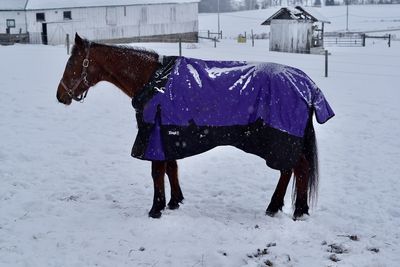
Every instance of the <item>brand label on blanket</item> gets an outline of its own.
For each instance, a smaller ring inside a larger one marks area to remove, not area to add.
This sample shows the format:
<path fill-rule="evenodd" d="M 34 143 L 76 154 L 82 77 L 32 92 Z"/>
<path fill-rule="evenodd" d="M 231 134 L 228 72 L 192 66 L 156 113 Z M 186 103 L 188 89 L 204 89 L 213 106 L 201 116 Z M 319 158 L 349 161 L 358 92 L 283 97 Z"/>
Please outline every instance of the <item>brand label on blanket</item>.
<path fill-rule="evenodd" d="M 168 135 L 172 135 L 179 136 L 180 135 L 179 131 L 168 131 Z"/>

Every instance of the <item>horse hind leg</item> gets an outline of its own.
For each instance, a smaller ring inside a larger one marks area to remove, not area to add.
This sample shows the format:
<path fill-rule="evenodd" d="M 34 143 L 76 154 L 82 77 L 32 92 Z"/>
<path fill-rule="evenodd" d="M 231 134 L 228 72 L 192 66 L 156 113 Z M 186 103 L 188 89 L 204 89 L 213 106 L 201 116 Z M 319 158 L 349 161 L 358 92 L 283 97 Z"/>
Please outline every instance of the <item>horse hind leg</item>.
<path fill-rule="evenodd" d="M 166 172 L 169 179 L 171 190 L 171 198 L 168 204 L 169 209 L 173 210 L 179 208 L 179 203 L 182 203 L 183 199 L 184 199 L 180 186 L 178 178 L 178 166 L 176 160 L 172 160 L 174 161 L 168 161 L 166 167 Z"/>
<path fill-rule="evenodd" d="M 273 217 L 280 209 L 281 211 L 284 204 L 284 199 L 287 188 L 292 175 L 292 170 L 281 170 L 281 175 L 274 193 L 268 206 L 266 211 L 266 215 Z"/>
<path fill-rule="evenodd" d="M 295 183 L 293 191 L 293 199 L 294 205 L 295 211 L 294 209 L 293 219 L 296 220 L 306 214 L 309 215 L 308 196 L 308 188 L 310 171 L 309 164 L 305 157 L 301 156 L 299 160 L 294 169 L 294 175 L 295 179 L 294 183 Z"/>
<path fill-rule="evenodd" d="M 152 175 L 154 187 L 154 193 L 153 204 L 151 209 L 149 212 L 149 217 L 156 218 L 160 218 L 162 214 L 161 215 L 161 211 L 166 207 L 165 193 L 164 178 L 166 170 L 166 165 L 167 165 L 165 161 L 152 161 Z"/>

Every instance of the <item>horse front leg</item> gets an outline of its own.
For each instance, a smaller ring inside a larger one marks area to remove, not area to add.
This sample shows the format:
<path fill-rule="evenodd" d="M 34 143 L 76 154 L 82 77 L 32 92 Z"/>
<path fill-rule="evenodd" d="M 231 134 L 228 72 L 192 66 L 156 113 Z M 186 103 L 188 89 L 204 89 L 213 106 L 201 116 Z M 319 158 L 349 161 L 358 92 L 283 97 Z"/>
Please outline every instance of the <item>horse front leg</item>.
<path fill-rule="evenodd" d="M 295 184 L 296 182 L 294 195 L 295 197 L 295 209 L 293 219 L 296 220 L 306 214 L 309 215 L 308 196 L 308 191 L 309 175 L 310 171 L 309 168 L 309 164 L 305 157 L 306 156 L 301 156 L 299 161 L 294 168 Z"/>
<path fill-rule="evenodd" d="M 149 217 L 156 218 L 160 218 L 162 214 L 161 215 L 161 210 L 165 209 L 166 203 L 165 194 L 164 177 L 166 172 L 166 168 L 167 164 L 166 161 L 152 161 L 152 175 L 154 186 L 154 193 L 153 204 L 151 209 L 149 212 Z"/>
<path fill-rule="evenodd" d="M 176 160 L 172 160 L 174 161 L 167 161 L 166 168 L 166 172 L 169 179 L 171 190 L 171 198 L 168 204 L 169 209 L 173 210 L 179 208 L 179 203 L 183 203 L 182 202 L 184 198 L 181 190 L 178 178 L 178 166 Z"/>
<path fill-rule="evenodd" d="M 292 171 L 290 170 L 281 170 L 281 175 L 279 180 L 277 186 L 266 211 L 266 215 L 273 217 L 280 209 L 281 211 L 284 204 L 284 198 L 290 179 L 292 175 Z"/>

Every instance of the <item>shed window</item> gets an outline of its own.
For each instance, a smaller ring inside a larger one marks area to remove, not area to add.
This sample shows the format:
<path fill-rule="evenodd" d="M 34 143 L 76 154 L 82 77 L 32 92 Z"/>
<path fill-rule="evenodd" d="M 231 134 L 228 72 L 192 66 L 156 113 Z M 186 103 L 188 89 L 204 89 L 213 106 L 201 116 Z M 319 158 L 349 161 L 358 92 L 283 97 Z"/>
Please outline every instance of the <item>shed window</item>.
<path fill-rule="evenodd" d="M 36 13 L 36 21 L 39 22 L 45 21 L 45 13 Z"/>
<path fill-rule="evenodd" d="M 64 11 L 63 14 L 63 19 L 66 20 L 71 20 L 72 18 L 72 16 L 71 11 Z"/>

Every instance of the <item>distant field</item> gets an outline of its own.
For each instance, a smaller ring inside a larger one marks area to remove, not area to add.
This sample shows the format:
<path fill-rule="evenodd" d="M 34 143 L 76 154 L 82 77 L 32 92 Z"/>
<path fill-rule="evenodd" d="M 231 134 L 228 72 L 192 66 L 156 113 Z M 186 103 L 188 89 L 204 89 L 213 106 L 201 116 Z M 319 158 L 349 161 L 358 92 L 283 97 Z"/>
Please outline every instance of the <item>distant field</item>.
<path fill-rule="evenodd" d="M 396 29 L 398 30 L 390 33 L 400 35 L 400 5 L 366 5 L 362 6 L 349 6 L 349 31 L 365 31 L 391 29 Z M 260 34 L 269 32 L 269 26 L 263 26 L 260 24 L 277 11 L 280 8 L 271 8 L 269 9 L 237 12 L 220 14 L 220 23 L 224 36 L 229 38 L 236 37 L 241 33 L 247 32 L 248 34 L 252 28 L 254 32 Z M 310 10 L 317 12 L 327 18 L 332 23 L 326 25 L 326 31 L 342 31 L 346 30 L 346 6 L 335 6 L 333 7 L 310 8 Z M 199 25 L 200 31 L 217 31 L 217 14 L 210 14 L 200 14 L 199 21 Z"/>

